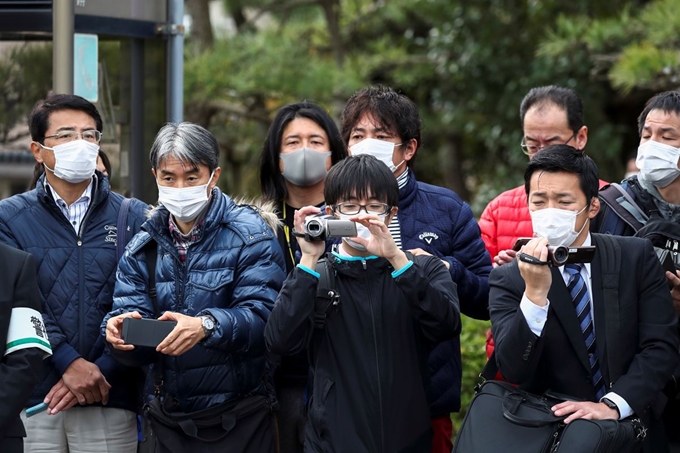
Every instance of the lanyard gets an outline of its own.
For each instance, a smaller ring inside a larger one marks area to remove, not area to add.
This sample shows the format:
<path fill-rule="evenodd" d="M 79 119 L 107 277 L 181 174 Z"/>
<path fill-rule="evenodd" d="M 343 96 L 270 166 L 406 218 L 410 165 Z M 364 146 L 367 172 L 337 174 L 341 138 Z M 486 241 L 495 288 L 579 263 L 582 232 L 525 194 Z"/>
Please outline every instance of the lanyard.
<path fill-rule="evenodd" d="M 283 206 L 283 224 L 284 222 L 283 228 L 289 253 L 291 258 L 292 265 L 295 266 L 296 263 L 290 239 L 290 229 L 286 223 L 286 215 L 287 207 L 284 201 Z"/>

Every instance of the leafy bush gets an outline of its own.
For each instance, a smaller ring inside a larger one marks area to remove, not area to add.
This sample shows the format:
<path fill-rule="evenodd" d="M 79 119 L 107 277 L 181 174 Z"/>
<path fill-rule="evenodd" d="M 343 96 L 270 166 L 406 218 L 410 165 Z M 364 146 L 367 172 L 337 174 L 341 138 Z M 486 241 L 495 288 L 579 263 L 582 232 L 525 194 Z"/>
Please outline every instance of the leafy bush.
<path fill-rule="evenodd" d="M 461 402 L 461 409 L 459 413 L 455 413 L 451 416 L 454 426 L 454 435 L 460 425 L 461 424 L 471 400 L 474 395 L 474 387 L 480 381 L 479 374 L 486 363 L 485 340 L 487 331 L 490 327 L 490 322 L 475 320 L 462 315 L 462 332 L 460 337 L 462 364 L 463 370 L 462 379 Z"/>

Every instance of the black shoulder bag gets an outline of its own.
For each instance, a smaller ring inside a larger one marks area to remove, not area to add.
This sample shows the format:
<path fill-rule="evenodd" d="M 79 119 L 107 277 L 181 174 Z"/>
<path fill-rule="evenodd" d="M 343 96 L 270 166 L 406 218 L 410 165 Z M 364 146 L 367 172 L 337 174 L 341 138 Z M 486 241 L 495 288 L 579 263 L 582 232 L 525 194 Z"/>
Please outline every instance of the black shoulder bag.
<path fill-rule="evenodd" d="M 198 411 L 187 413 L 180 411 L 178 401 L 170 395 L 163 395 L 162 389 L 163 385 L 162 354 L 158 354 L 154 367 L 154 398 L 145 404 L 143 409 L 145 418 L 151 430 L 151 435 L 147 442 L 151 441 L 153 446 L 152 452 L 186 453 L 184 452 L 198 453 L 216 451 L 254 453 L 274 453 L 278 450 L 275 424 L 271 401 L 265 395 L 246 395 Z M 152 241 L 144 247 L 149 271 L 149 284 L 148 293 L 152 301 L 156 318 L 161 316 L 156 296 L 155 274 L 157 253 L 156 242 Z"/>

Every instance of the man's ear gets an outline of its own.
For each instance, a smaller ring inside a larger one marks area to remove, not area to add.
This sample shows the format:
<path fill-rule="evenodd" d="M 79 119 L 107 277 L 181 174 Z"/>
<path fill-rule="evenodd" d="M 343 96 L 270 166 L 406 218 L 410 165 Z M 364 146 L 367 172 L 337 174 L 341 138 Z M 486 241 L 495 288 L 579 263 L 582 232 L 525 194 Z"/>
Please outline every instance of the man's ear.
<path fill-rule="evenodd" d="M 333 210 L 331 206 L 330 205 L 326 205 L 325 208 L 327 216 L 328 215 L 333 215 Z"/>
<path fill-rule="evenodd" d="M 213 191 L 211 190 L 217 185 L 221 172 L 221 167 L 216 167 L 214 171 L 214 174 L 212 179 L 209 184 L 209 191 Z"/>
<path fill-rule="evenodd" d="M 30 143 L 30 149 L 35 159 L 38 163 L 43 163 L 43 159 L 41 155 L 41 152 L 42 148 L 39 144 L 39 143 L 34 141 Z"/>
<path fill-rule="evenodd" d="M 398 207 L 394 206 L 390 211 L 388 215 L 385 220 L 385 224 L 389 226 L 389 225 L 394 217 L 395 217 L 398 211 Z"/>
<path fill-rule="evenodd" d="M 598 197 L 593 197 L 590 204 L 588 211 L 588 218 L 593 219 L 599 213 L 600 209 L 600 202 Z"/>
<path fill-rule="evenodd" d="M 417 140 L 416 139 L 412 139 L 403 145 L 404 147 L 404 160 L 408 162 L 409 161 L 415 156 L 417 150 L 418 144 Z"/>
<path fill-rule="evenodd" d="M 587 136 L 588 130 L 587 126 L 583 125 L 579 130 L 576 135 L 575 140 L 575 145 L 574 147 L 579 150 L 583 150 L 585 147 L 587 143 Z"/>

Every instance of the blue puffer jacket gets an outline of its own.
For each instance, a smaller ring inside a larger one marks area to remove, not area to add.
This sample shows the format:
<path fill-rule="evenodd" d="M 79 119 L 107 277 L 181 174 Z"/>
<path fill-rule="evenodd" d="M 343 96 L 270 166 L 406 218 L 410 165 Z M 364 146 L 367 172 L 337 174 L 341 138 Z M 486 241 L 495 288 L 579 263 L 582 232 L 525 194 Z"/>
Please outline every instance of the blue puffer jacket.
<path fill-rule="evenodd" d="M 490 258 L 482 241 L 478 225 L 469 206 L 461 200 L 459 196 L 451 190 L 419 182 L 411 171 L 406 185 L 400 191 L 398 218 L 400 225 L 403 250 L 419 248 L 448 262 L 452 279 L 457 285 L 461 313 L 476 319 L 488 320 L 488 295 L 489 291 L 488 276 L 492 268 Z M 433 417 L 443 416 L 451 412 L 457 412 L 460 408 L 461 365 L 459 336 L 439 344 L 431 353 L 429 359 L 431 378 L 431 413 Z"/>
<path fill-rule="evenodd" d="M 0 241 L 30 253 L 35 257 L 38 271 L 38 280 L 45 313 L 43 314 L 54 355 L 45 361 L 44 372 L 27 405 L 39 404 L 72 362 L 80 357 L 96 364 L 111 385 L 108 406 L 136 410 L 138 405 L 138 391 L 141 370 L 129 370 L 117 363 L 105 350 L 99 329 L 102 319 L 111 310 L 117 260 L 116 249 L 118 216 L 123 197 L 109 190 L 109 182 L 101 173 L 96 172 L 93 197 L 78 234 L 57 206 L 50 192 L 45 190 L 43 175 L 34 190 L 0 201 Z M 132 231 L 138 231 L 146 216 L 147 205 L 137 200 L 129 207 L 128 224 Z"/>
<path fill-rule="evenodd" d="M 147 291 L 149 277 L 144 246 L 153 239 L 157 244 L 156 287 L 159 312 L 171 311 L 190 316 L 210 314 L 218 321 L 214 333 L 207 339 L 179 357 L 163 356 L 163 393 L 176 397 L 183 411 L 190 412 L 206 408 L 243 395 L 252 393 L 267 394 L 264 385 L 265 357 L 264 328 L 285 277 L 283 255 L 274 233 L 254 208 L 237 205 L 216 187 L 212 193 L 210 205 L 205 215 L 200 239 L 189 247 L 185 262 L 181 261 L 169 232 L 169 212 L 160 206 L 142 227 L 143 231 L 133 238 L 120 262 L 114 297 L 114 308 L 101 326 L 105 336 L 105 323 L 109 317 L 136 310 L 146 318 L 154 318 L 154 309 Z M 114 351 L 115 357 L 127 364 L 153 363 L 156 357 L 142 353 Z M 148 378 L 147 395 L 151 395 L 154 372 Z"/>

